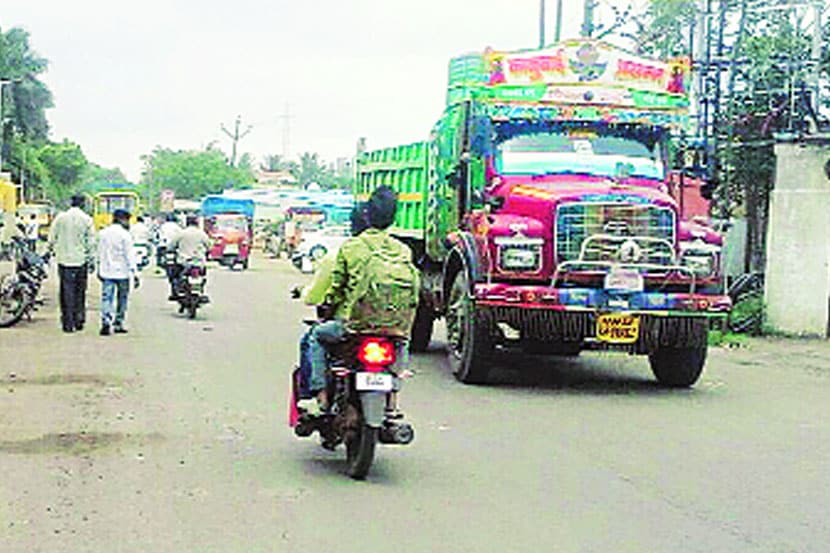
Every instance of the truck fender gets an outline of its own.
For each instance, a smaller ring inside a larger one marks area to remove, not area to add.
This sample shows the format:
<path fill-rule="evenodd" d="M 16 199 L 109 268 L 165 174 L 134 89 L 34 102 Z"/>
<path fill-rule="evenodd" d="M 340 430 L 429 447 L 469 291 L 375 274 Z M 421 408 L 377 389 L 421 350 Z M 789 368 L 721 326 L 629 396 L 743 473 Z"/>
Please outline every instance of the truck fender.
<path fill-rule="evenodd" d="M 481 281 L 481 266 L 475 242 L 471 234 L 466 232 L 452 234 L 448 239 L 451 248 L 443 267 L 442 290 L 444 295 L 441 299 L 442 311 L 446 308 L 446 299 L 449 295 L 449 291 L 456 274 L 461 270 L 465 271 L 468 275 L 471 283 Z"/>

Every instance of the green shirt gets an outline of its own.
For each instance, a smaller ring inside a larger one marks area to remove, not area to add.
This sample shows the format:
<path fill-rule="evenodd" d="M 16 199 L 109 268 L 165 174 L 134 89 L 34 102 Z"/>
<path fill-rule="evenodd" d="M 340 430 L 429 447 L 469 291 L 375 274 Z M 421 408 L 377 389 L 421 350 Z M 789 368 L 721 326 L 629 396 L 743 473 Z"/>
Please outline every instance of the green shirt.
<path fill-rule="evenodd" d="M 333 271 L 335 266 L 338 250 L 333 250 L 326 253 L 326 255 L 320 260 L 316 269 L 311 283 L 303 288 L 301 299 L 306 305 L 320 305 L 325 303 L 327 295 L 331 287 Z"/>
<path fill-rule="evenodd" d="M 366 261 L 372 254 L 372 249 L 397 253 L 405 253 L 407 259 L 411 259 L 411 250 L 407 245 L 391 236 L 387 231 L 371 228 L 362 232 L 359 236 L 350 238 L 339 249 L 332 274 L 332 279 L 330 291 L 328 295 L 328 303 L 335 309 L 335 317 L 344 320 L 348 320 L 351 313 L 353 304 L 360 298 L 355 297 L 355 290 L 358 283 L 362 282 L 362 271 Z"/>

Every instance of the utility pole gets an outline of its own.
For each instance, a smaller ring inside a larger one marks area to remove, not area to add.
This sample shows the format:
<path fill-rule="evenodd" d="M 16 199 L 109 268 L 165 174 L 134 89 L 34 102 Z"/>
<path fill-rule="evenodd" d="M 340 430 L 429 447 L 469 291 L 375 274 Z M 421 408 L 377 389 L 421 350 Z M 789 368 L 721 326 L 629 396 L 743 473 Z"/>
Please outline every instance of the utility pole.
<path fill-rule="evenodd" d="M 561 41 L 562 18 L 563 0 L 557 0 L 556 18 L 555 35 L 555 42 L 557 43 Z"/>
<path fill-rule="evenodd" d="M 250 133 L 252 126 L 248 125 L 245 130 L 240 133 L 241 116 L 238 115 L 235 121 L 234 127 L 234 131 L 232 132 L 227 129 L 224 124 L 220 124 L 221 129 L 232 141 L 232 147 L 231 166 L 235 167 L 236 163 L 237 149 L 237 145 L 240 140 Z"/>
<path fill-rule="evenodd" d="M 5 85 L 13 82 L 12 80 L 6 79 L 0 79 L 0 172 L 2 172 L 2 168 L 3 162 L 4 135 L 5 126 L 3 116 L 3 109 L 4 87 Z"/>
<path fill-rule="evenodd" d="M 813 3 L 814 14 L 813 31 L 813 39 L 811 57 L 814 65 L 812 78 L 813 92 L 813 108 L 815 113 L 818 114 L 820 109 L 820 96 L 821 88 L 820 84 L 821 64 L 822 28 L 821 21 L 824 8 L 820 2 Z"/>
<path fill-rule="evenodd" d="M 540 49 L 544 48 L 546 40 L 545 39 L 545 4 L 546 4 L 545 0 L 540 0 L 539 26 L 539 47 Z"/>
<path fill-rule="evenodd" d="M 282 156 L 284 161 L 287 161 L 290 153 L 290 121 L 293 117 L 290 113 L 290 105 L 286 102 L 283 114 L 279 115 L 277 118 L 282 121 L 283 126 L 282 129 Z"/>
<path fill-rule="evenodd" d="M 594 9 L 597 5 L 595 0 L 584 0 L 584 10 L 583 23 L 581 31 L 581 36 L 585 38 L 591 38 L 594 30 L 594 25 L 593 21 L 594 17 Z"/>

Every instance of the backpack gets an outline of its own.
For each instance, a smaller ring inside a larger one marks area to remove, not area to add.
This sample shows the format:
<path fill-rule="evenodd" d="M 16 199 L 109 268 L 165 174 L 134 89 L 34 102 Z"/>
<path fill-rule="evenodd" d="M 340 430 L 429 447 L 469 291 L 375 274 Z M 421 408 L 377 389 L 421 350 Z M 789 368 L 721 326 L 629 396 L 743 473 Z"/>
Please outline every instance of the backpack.
<path fill-rule="evenodd" d="M 361 281 L 357 283 L 354 290 L 355 301 L 352 305 L 348 320 L 350 329 L 356 332 L 381 334 L 409 338 L 419 299 L 419 274 L 412 262 L 408 248 L 391 251 L 374 246 L 360 236 L 360 240 L 370 249 L 370 255 L 365 262 L 361 275 Z"/>

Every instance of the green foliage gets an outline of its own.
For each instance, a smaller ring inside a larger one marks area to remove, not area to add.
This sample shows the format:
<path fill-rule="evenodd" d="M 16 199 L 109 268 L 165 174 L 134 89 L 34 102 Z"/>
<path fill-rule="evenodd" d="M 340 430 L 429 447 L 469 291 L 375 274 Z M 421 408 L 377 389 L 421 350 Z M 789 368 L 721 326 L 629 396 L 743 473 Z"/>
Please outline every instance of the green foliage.
<path fill-rule="evenodd" d="M 315 183 L 319 185 L 323 188 L 330 188 L 334 178 L 333 171 L 321 161 L 317 153 L 306 152 L 300 155 L 299 163 L 293 174 L 299 184 L 305 187 Z"/>
<path fill-rule="evenodd" d="M 83 191 L 88 192 L 93 192 L 98 189 L 109 183 L 125 183 L 129 181 L 119 168 L 106 168 L 94 163 L 89 163 L 82 174 L 80 181 L 80 186 Z"/>
<path fill-rule="evenodd" d="M 635 41 L 640 53 L 663 59 L 688 54 L 689 28 L 694 19 L 696 12 L 696 0 L 651 0 L 643 12 L 631 20 L 636 29 L 631 36 Z"/>
<path fill-rule="evenodd" d="M 272 172 L 287 171 L 293 175 L 297 173 L 299 167 L 297 163 L 286 159 L 279 155 L 271 154 L 264 157 L 260 167 L 262 170 Z"/>
<path fill-rule="evenodd" d="M 2 129 L 4 144 L 8 145 L 7 150 L 11 150 L 14 143 L 18 140 L 45 140 L 48 133 L 48 124 L 44 111 L 53 105 L 51 92 L 37 77 L 47 69 L 48 62 L 30 48 L 28 31 L 18 28 L 12 28 L 4 32 L 0 28 L 0 78 L 11 81 L 2 87 L 3 99 L 0 120 L 5 122 Z"/>
<path fill-rule="evenodd" d="M 160 192 L 164 189 L 172 189 L 178 198 L 197 199 L 208 194 L 221 193 L 224 189 L 249 187 L 254 181 L 250 156 L 243 156 L 238 167 L 232 167 L 222 152 L 211 147 L 204 150 L 174 150 L 158 147 L 152 153 L 142 157 L 144 164 L 141 184 L 144 191 L 151 200 L 151 206 L 156 206 Z"/>
<path fill-rule="evenodd" d="M 66 139 L 59 143 L 50 143 L 42 147 L 38 154 L 39 159 L 49 172 L 50 178 L 45 184 L 45 195 L 56 202 L 63 202 L 81 188 L 82 178 L 88 166 L 88 162 L 79 145 Z"/>

